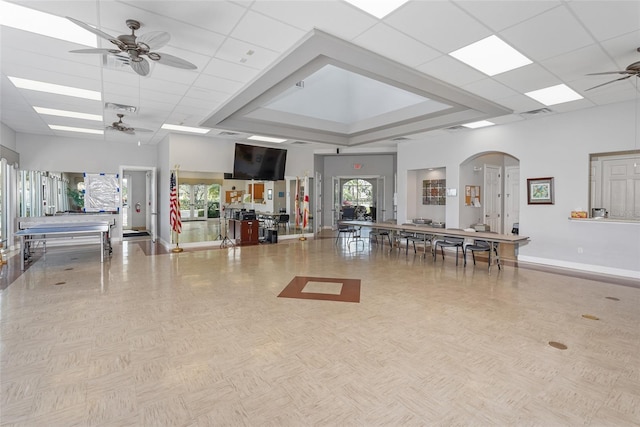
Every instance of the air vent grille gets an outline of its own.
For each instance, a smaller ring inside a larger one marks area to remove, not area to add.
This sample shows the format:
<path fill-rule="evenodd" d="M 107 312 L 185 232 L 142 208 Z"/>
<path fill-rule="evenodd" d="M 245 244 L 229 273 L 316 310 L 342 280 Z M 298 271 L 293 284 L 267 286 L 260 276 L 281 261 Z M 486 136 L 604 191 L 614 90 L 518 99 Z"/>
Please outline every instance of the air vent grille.
<path fill-rule="evenodd" d="M 301 144 L 299 145 L 309 144 L 309 142 L 303 141 L 294 141 L 290 143 L 293 144 Z"/>
<path fill-rule="evenodd" d="M 451 132 L 455 132 L 463 130 L 467 130 L 469 129 L 461 125 L 455 125 L 457 126 L 452 126 L 444 129 Z"/>
<path fill-rule="evenodd" d="M 405 137 L 395 137 L 397 138 L 393 138 L 392 141 L 397 141 L 395 142 L 401 141 L 405 141 L 410 140 L 409 138 Z"/>
<path fill-rule="evenodd" d="M 525 117 L 530 116 L 537 116 L 549 114 L 553 113 L 553 110 L 545 107 L 544 108 L 536 109 L 521 113 L 520 115 Z"/>
<path fill-rule="evenodd" d="M 224 131 L 219 133 L 220 136 L 235 136 L 239 135 L 239 133 L 227 131 Z"/>
<path fill-rule="evenodd" d="M 110 102 L 106 102 L 105 104 L 105 108 L 107 109 L 124 112 L 130 113 L 134 113 L 137 111 L 137 107 L 128 105 L 114 103 Z"/>

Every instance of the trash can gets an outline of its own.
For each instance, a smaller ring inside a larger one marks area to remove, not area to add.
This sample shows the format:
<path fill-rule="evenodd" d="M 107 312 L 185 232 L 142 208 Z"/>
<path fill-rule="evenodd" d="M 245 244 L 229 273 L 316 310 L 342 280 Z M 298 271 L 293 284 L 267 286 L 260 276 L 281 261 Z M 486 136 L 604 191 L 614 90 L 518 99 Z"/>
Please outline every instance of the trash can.
<path fill-rule="evenodd" d="M 267 230 L 267 236 L 266 240 L 271 243 L 277 243 L 278 241 L 278 230 L 274 228 Z"/>

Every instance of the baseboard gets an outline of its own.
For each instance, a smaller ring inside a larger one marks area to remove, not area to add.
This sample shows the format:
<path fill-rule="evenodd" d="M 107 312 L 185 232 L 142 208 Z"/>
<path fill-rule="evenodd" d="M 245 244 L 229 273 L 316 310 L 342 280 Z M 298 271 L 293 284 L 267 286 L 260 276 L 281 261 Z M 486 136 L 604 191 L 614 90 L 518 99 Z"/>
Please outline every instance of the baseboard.
<path fill-rule="evenodd" d="M 613 276 L 619 276 L 625 278 L 640 279 L 640 271 L 612 268 L 604 266 L 569 262 L 523 255 L 518 255 L 518 261 L 522 263 L 528 263 L 548 266 L 557 267 L 562 269 L 577 270 L 585 272 Z"/>

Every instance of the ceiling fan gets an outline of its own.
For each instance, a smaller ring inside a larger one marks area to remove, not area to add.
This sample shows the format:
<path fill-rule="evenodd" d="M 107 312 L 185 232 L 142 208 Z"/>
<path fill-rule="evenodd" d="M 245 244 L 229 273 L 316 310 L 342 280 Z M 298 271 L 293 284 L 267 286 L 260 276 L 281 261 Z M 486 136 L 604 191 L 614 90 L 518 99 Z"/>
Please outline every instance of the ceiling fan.
<path fill-rule="evenodd" d="M 105 49 L 97 48 L 73 50 L 72 53 L 109 54 L 122 57 L 124 53 L 128 61 L 133 70 L 140 75 L 145 76 L 150 72 L 149 63 L 143 56 L 153 61 L 170 66 L 185 69 L 198 69 L 195 65 L 185 60 L 169 54 L 152 51 L 152 49 L 157 49 L 166 45 L 169 41 L 171 37 L 169 33 L 160 31 L 147 33 L 137 37 L 134 32 L 141 27 L 140 22 L 132 19 L 126 20 L 126 25 L 131 30 L 131 34 L 122 35 L 115 37 L 101 31 L 85 23 L 70 17 L 66 17 L 72 22 L 104 39 L 108 40 L 119 48 L 117 49 Z"/>
<path fill-rule="evenodd" d="M 107 130 L 119 131 L 128 134 L 133 135 L 137 132 L 152 132 L 152 130 L 140 128 L 134 128 L 129 126 L 129 125 L 122 122 L 122 118 L 125 116 L 121 113 L 118 113 L 117 115 L 119 119 L 118 121 L 114 122 L 109 126 L 106 127 Z"/>
<path fill-rule="evenodd" d="M 590 90 L 618 81 L 627 79 L 635 76 L 640 78 L 640 61 L 631 64 L 626 67 L 625 70 L 617 71 L 606 72 L 594 73 L 586 74 L 589 75 L 600 75 L 619 74 L 624 76 L 610 81 L 590 88 L 585 90 Z M 637 48 L 637 51 L 640 52 L 640 48 Z"/>

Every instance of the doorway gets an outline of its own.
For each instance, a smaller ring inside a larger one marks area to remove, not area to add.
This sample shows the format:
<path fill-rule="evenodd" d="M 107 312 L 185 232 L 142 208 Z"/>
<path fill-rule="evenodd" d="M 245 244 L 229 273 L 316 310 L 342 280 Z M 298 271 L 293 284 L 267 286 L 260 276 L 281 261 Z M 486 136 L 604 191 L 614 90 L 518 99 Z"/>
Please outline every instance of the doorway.
<path fill-rule="evenodd" d="M 120 166 L 120 186 L 121 190 L 120 211 L 120 229 L 123 235 L 125 230 L 133 230 L 147 233 L 152 241 L 155 242 L 157 237 L 157 201 L 156 197 L 157 179 L 156 167 Z"/>
<path fill-rule="evenodd" d="M 332 228 L 336 228 L 339 220 L 343 219 L 348 220 L 383 221 L 385 214 L 384 208 L 385 204 L 385 177 L 374 176 L 374 177 L 332 177 L 333 199 L 333 203 Z"/>

